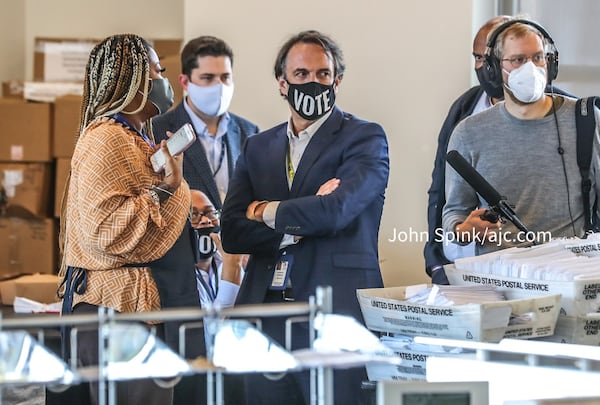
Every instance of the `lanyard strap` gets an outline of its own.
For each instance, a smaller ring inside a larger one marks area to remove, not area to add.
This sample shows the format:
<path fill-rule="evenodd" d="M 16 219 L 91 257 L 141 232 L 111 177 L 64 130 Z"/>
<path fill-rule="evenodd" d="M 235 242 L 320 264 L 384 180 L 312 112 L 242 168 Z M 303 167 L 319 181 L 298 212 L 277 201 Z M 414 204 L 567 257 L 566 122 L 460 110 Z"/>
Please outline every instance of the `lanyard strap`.
<path fill-rule="evenodd" d="M 226 143 L 225 142 L 225 136 L 224 134 L 221 138 L 221 150 L 219 160 L 217 167 L 213 172 L 213 177 L 215 177 L 221 168 L 224 160 Z"/>
<path fill-rule="evenodd" d="M 295 175 L 295 169 L 294 169 L 291 157 L 290 144 L 288 141 L 286 157 L 287 165 L 287 176 L 290 183 L 294 181 L 293 180 Z"/>
<path fill-rule="evenodd" d="M 155 147 L 155 144 L 152 142 L 144 131 L 139 131 L 134 127 L 124 118 L 122 114 L 118 113 L 115 114 L 110 117 L 122 125 L 131 130 L 137 134 L 149 145 L 153 148 Z"/>
<path fill-rule="evenodd" d="M 63 295 L 58 297 L 63 299 L 62 310 L 62 314 L 68 314 L 72 313 L 72 305 L 74 297 L 74 294 L 84 294 L 87 289 L 87 270 L 83 268 L 68 266 L 66 274 L 59 287 L 59 291 L 64 285 L 64 291 Z"/>
<path fill-rule="evenodd" d="M 214 288 L 212 286 L 210 282 L 210 276 L 211 278 L 210 272 L 208 272 L 208 276 L 209 282 L 207 282 L 204 278 L 202 274 L 202 271 L 197 268 L 195 270 L 197 280 L 198 280 L 201 285 L 203 289 L 207 294 L 211 302 L 214 302 L 216 299 L 216 292 Z M 218 277 L 218 274 L 214 276 Z M 211 266 L 212 268 L 212 264 L 211 262 Z M 214 264 L 214 259 L 213 262 Z"/>
<path fill-rule="evenodd" d="M 83 268 L 68 266 L 67 271 L 59 287 L 59 291 L 64 285 L 64 294 L 58 297 L 63 299 L 61 315 L 68 315 L 72 314 L 72 307 L 74 296 L 74 294 L 84 294 L 87 288 L 87 270 Z M 71 327 L 64 325 L 60 327 L 61 341 L 61 353 L 63 360 L 68 361 L 70 356 L 70 335 Z"/>

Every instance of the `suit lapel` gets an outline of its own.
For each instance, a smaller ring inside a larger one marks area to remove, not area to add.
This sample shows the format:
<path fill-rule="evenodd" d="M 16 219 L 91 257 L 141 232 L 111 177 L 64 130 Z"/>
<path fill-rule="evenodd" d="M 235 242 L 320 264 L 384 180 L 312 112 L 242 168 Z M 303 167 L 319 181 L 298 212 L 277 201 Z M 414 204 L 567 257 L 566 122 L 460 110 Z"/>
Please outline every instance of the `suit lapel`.
<path fill-rule="evenodd" d="M 221 198 L 210 166 L 206 156 L 206 152 L 201 142 L 197 139 L 191 147 L 189 153 L 184 153 L 184 163 L 192 166 L 206 187 L 206 191 L 210 199 L 217 208 L 220 208 L 221 204 Z"/>
<path fill-rule="evenodd" d="M 330 117 L 316 132 L 308 144 L 303 154 L 296 171 L 290 192 L 290 197 L 295 197 L 301 189 L 303 183 L 311 168 L 325 149 L 334 141 L 336 132 L 340 129 L 343 118 L 343 113 L 336 106 Z"/>
<path fill-rule="evenodd" d="M 279 199 L 284 200 L 289 198 L 289 187 L 287 179 L 287 156 L 288 140 L 286 130 L 288 125 L 283 125 L 279 131 L 278 130 L 269 145 L 268 152 L 265 156 L 266 159 L 273 159 L 274 156 L 276 160 L 274 163 L 274 173 L 271 173 L 273 184 L 273 190 L 281 190 L 282 194 Z"/>
<path fill-rule="evenodd" d="M 174 112 L 175 116 L 174 117 L 178 125 L 179 126 L 180 126 L 186 123 L 191 123 L 191 120 L 184 106 L 185 100 L 183 100 L 176 108 Z"/>

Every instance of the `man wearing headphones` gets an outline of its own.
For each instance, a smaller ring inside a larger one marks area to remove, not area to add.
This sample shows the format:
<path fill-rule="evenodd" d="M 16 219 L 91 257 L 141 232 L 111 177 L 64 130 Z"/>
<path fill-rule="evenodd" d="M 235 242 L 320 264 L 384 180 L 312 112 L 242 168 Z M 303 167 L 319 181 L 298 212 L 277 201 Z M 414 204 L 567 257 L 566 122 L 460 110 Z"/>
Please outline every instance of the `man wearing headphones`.
<path fill-rule="evenodd" d="M 479 84 L 468 90 L 454 101 L 443 124 L 438 137 L 438 143 L 432 176 L 432 182 L 428 192 L 428 232 L 429 238 L 424 247 L 425 268 L 427 273 L 435 284 L 449 284 L 442 265 L 454 262 L 457 258 L 475 255 L 474 242 L 463 246 L 451 242 L 439 231 L 442 227 L 442 210 L 445 203 L 445 178 L 446 154 L 449 140 L 453 130 L 460 121 L 467 117 L 488 109 L 504 98 L 503 86 L 501 82 L 490 82 L 489 77 L 485 74 L 484 57 L 488 37 L 500 26 L 514 17 L 502 15 L 491 18 L 478 30 L 473 42 L 472 55 L 474 59 L 474 65 Z M 546 89 L 546 93 L 554 93 L 571 96 L 562 90 L 549 84 Z"/>
<path fill-rule="evenodd" d="M 544 93 L 544 88 L 558 76 L 558 53 L 550 36 L 539 24 L 528 20 L 511 20 L 496 29 L 489 39 L 485 55 L 484 72 L 486 79 L 495 85 L 503 87 L 505 101 L 489 109 L 465 119 L 456 126 L 449 141 L 448 150 L 456 150 L 494 187 L 512 204 L 518 217 L 535 235 L 522 234 L 512 223 L 489 222 L 480 217 L 488 206 L 454 169 L 446 168 L 446 199 L 442 219 L 444 231 L 452 235 L 453 241 L 460 244 L 475 242 L 475 249 L 478 254 L 531 242 L 545 242 L 548 235 L 555 237 L 583 237 L 585 232 L 585 220 L 576 151 L 575 100 L 564 96 Z M 594 151 L 591 164 L 592 188 L 591 196 L 594 200 L 600 186 L 600 156 L 598 152 L 599 132 L 597 127 L 594 136 Z M 595 108 L 596 122 L 600 122 L 600 111 Z"/>

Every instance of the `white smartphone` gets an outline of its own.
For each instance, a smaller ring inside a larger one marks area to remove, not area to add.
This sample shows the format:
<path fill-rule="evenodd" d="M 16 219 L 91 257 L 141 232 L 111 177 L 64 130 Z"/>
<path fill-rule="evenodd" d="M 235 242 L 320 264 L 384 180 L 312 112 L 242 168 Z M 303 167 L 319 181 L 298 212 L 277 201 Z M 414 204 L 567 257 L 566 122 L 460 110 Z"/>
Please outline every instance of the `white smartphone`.
<path fill-rule="evenodd" d="M 178 155 L 190 147 L 196 139 L 196 135 L 191 124 L 186 123 L 171 136 L 167 141 L 168 150 L 173 157 Z M 150 158 L 154 171 L 159 172 L 163 170 L 166 162 L 164 154 L 162 150 L 158 149 Z"/>

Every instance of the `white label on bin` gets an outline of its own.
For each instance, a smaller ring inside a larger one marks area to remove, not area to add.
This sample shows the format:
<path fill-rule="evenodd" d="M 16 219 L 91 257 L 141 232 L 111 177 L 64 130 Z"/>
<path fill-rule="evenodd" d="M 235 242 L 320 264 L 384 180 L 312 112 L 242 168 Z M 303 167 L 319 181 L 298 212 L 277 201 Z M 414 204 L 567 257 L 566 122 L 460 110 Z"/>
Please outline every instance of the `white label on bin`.
<path fill-rule="evenodd" d="M 23 170 L 4 170 L 4 177 L 2 181 L 2 184 L 5 190 L 8 197 L 13 198 L 16 193 L 16 187 L 23 183 Z"/>

